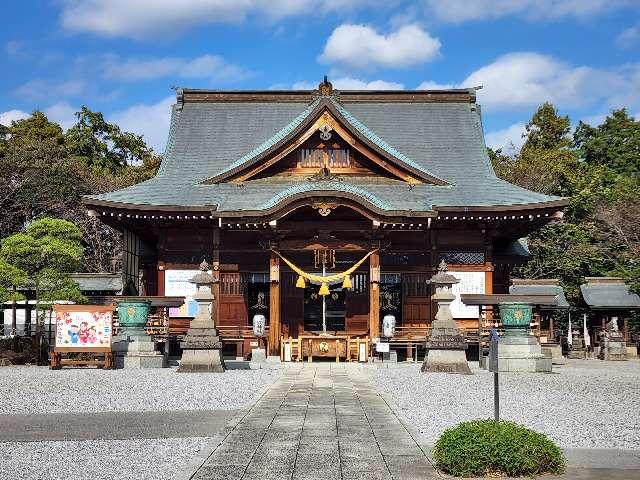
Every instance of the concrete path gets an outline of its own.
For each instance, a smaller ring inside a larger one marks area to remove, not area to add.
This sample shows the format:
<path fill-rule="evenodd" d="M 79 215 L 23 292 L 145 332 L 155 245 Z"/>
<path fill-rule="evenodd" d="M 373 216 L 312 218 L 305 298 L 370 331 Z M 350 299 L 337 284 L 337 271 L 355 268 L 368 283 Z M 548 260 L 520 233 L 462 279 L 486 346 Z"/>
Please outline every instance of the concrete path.
<path fill-rule="evenodd" d="M 94 440 L 166 438 L 209 437 L 222 430 L 232 417 L 238 413 L 234 410 L 219 410 L 215 411 L 177 411 L 155 412 L 112 412 L 81 414 L 0 415 L 0 442 L 72 441 L 77 440 Z"/>
<path fill-rule="evenodd" d="M 237 422 L 212 447 L 210 455 L 193 471 L 184 470 L 181 477 L 202 480 L 270 479 L 310 480 L 356 479 L 360 480 L 395 479 L 401 480 L 437 478 L 437 474 L 424 453 L 386 403 L 372 388 L 365 377 L 355 369 L 336 365 L 323 364 L 295 371 L 288 370 L 283 375 L 244 417 Z"/>
<path fill-rule="evenodd" d="M 356 365 L 319 364 L 306 364 L 287 369 L 283 375 L 248 412 L 237 415 L 214 440 L 174 478 L 181 480 L 270 480 L 274 479 L 303 480 L 379 480 L 422 480 L 452 478 L 435 470 L 432 465 L 431 446 L 421 441 L 420 434 L 412 427 L 407 428 L 384 399 L 372 388 L 362 370 Z M 540 477 L 546 479 L 615 480 L 640 479 L 639 452 L 630 450 L 567 450 L 568 469 L 564 475 Z"/>

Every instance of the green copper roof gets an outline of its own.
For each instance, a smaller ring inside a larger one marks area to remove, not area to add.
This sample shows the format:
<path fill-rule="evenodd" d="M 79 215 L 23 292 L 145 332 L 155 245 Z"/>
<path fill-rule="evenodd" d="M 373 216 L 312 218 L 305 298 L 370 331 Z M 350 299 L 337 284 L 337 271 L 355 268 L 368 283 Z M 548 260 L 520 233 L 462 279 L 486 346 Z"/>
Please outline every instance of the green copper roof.
<path fill-rule="evenodd" d="M 392 210 L 391 206 L 366 190 L 351 184 L 339 181 L 322 181 L 318 182 L 307 182 L 297 183 L 280 192 L 260 207 L 260 209 L 266 210 L 275 206 L 283 200 L 294 195 L 314 191 L 321 191 L 342 192 L 356 195 L 366 200 L 377 207 L 384 210 Z"/>
<path fill-rule="evenodd" d="M 435 177 L 433 174 L 386 142 L 357 118 L 347 110 L 338 102 L 332 98 L 331 100 L 335 107 L 358 132 L 371 141 L 380 148 L 409 166 L 428 175 Z"/>
<path fill-rule="evenodd" d="M 256 157 L 270 148 L 288 135 L 300 125 L 313 111 L 320 102 L 320 97 L 310 104 L 297 116 L 290 122 L 276 133 L 255 148 L 238 159 L 219 173 L 220 175 L 232 170 Z"/>

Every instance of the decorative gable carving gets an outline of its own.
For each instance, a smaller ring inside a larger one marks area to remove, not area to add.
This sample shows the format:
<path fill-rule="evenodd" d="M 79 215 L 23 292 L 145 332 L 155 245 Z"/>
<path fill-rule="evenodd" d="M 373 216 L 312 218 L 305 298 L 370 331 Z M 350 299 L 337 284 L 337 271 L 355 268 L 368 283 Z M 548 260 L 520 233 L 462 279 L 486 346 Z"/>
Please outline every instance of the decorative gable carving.
<path fill-rule="evenodd" d="M 268 139 L 269 145 L 252 157 L 204 183 L 243 182 L 256 178 L 288 174 L 310 175 L 318 172 L 320 168 L 328 170 L 332 175 L 370 175 L 391 177 L 411 184 L 430 183 L 446 186 L 446 182 L 426 172 L 422 169 L 395 156 L 399 153 L 372 133 L 365 137 L 358 129 L 366 128 L 362 124 L 357 128 L 350 124 L 335 106 L 333 98 L 320 96 L 315 102 L 319 103 L 300 125 L 286 137 L 277 142 Z"/>

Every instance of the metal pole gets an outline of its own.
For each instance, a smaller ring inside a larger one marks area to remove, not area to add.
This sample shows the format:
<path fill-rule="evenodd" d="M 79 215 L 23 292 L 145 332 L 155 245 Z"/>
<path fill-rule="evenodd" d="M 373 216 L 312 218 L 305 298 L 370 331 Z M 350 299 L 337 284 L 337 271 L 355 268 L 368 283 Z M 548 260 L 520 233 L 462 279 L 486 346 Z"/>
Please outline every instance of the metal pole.
<path fill-rule="evenodd" d="M 498 371 L 494 372 L 494 420 L 499 423 L 499 382 Z"/>
<path fill-rule="evenodd" d="M 491 333 L 489 356 L 489 371 L 493 372 L 494 376 L 494 419 L 497 423 L 499 420 L 499 382 L 498 349 L 499 341 L 497 332 L 494 328 Z"/>

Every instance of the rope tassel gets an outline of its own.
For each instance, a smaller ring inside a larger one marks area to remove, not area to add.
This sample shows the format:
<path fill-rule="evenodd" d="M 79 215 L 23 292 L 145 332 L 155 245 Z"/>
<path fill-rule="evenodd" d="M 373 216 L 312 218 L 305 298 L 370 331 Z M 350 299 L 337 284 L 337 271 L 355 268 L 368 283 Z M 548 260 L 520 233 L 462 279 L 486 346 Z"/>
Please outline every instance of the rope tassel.
<path fill-rule="evenodd" d="M 304 288 L 306 287 L 306 283 L 304 278 L 303 277 L 299 275 L 295 286 L 298 288 Z"/>
<path fill-rule="evenodd" d="M 342 286 L 342 288 L 346 289 L 350 289 L 352 288 L 352 284 L 351 279 L 349 275 L 345 275 Z"/>
<path fill-rule="evenodd" d="M 330 294 L 330 291 L 327 284 L 326 283 L 322 283 L 320 288 L 319 291 L 319 295 L 324 296 L 326 296 Z"/>

